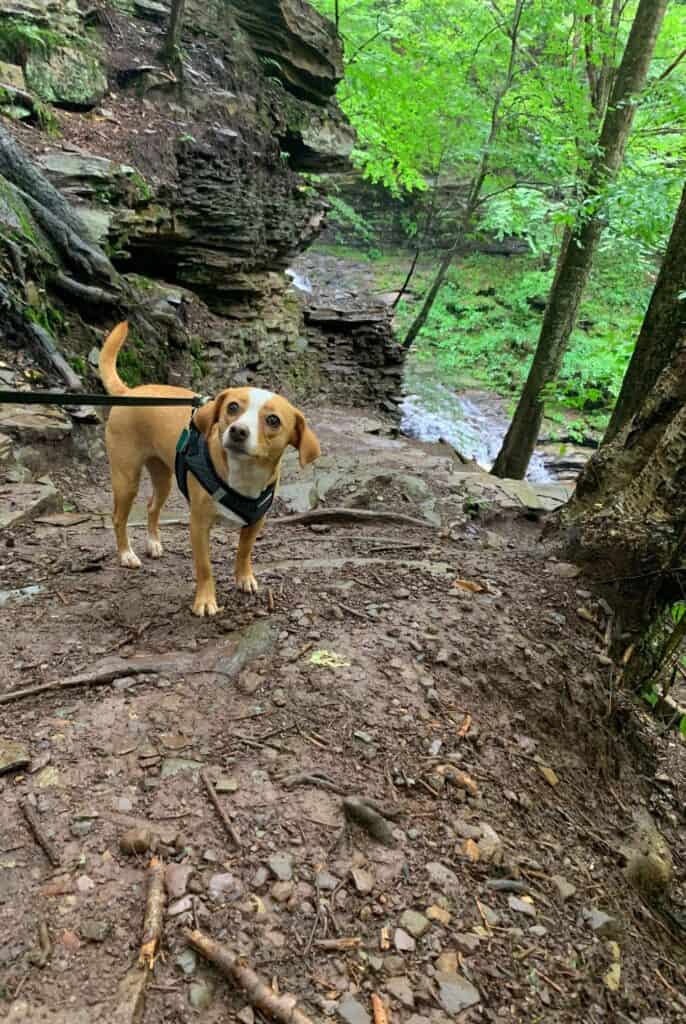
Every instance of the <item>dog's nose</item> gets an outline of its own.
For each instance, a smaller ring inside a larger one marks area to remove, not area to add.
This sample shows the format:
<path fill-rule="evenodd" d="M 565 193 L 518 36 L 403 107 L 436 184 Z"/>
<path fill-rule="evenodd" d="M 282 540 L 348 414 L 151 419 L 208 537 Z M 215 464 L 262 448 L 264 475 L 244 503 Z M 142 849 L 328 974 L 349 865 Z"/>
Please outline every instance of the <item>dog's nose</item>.
<path fill-rule="evenodd" d="M 246 426 L 236 423 L 231 425 L 229 433 L 231 441 L 238 443 L 242 443 L 246 441 L 249 435 L 249 430 Z"/>

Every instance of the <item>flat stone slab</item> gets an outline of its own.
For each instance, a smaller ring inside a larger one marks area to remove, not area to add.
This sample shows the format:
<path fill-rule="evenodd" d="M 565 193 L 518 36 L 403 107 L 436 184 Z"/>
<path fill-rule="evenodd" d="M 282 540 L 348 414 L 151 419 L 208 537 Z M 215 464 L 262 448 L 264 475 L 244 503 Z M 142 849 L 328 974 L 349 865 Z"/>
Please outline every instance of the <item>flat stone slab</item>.
<path fill-rule="evenodd" d="M 72 421 L 59 407 L 45 406 L 24 406 L 20 404 L 0 405 L 0 432 L 11 435 L 25 443 L 40 441 L 58 442 L 67 437 L 72 431 Z"/>
<path fill-rule="evenodd" d="M 48 478 L 44 478 L 45 482 L 23 483 L 0 485 L 0 530 L 7 529 L 28 521 L 43 512 L 60 510 L 62 506 L 62 497 Z"/>
<path fill-rule="evenodd" d="M 485 473 L 475 472 L 455 472 L 452 479 L 458 486 L 476 499 L 504 508 L 543 512 L 552 511 L 567 501 L 573 492 L 575 484 L 558 482 L 549 484 L 541 483 L 533 483 L 523 480 L 501 479 Z"/>
<path fill-rule="evenodd" d="M 6 738 L 0 737 L 0 774 L 21 769 L 27 767 L 30 762 L 30 754 L 28 748 L 23 743 Z"/>

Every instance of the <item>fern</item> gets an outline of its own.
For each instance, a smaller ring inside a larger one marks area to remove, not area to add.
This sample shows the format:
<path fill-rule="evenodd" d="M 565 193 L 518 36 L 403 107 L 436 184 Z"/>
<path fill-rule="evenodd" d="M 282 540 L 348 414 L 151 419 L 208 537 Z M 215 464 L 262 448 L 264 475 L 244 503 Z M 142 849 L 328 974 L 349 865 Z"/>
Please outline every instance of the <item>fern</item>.
<path fill-rule="evenodd" d="M 36 53 L 47 58 L 54 49 L 66 45 L 70 42 L 65 35 L 56 31 L 40 27 L 33 22 L 14 17 L 0 19 L 0 59 L 24 65 L 29 55 Z"/>

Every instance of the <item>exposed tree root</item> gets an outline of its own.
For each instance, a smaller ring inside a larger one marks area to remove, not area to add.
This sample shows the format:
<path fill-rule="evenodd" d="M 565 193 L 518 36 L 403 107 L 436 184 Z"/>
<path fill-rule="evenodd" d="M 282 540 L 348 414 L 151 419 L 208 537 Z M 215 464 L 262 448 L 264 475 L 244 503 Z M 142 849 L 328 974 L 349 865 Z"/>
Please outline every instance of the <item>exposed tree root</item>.
<path fill-rule="evenodd" d="M 270 521 L 275 524 L 284 525 L 320 524 L 355 522 L 365 523 L 382 522 L 392 522 L 432 529 L 436 529 L 435 525 L 427 520 L 405 515 L 400 513 L 337 507 L 334 508 L 316 509 L 308 512 L 277 518 Z"/>
<path fill-rule="evenodd" d="M 313 1024 L 312 1019 L 296 1007 L 296 997 L 288 994 L 276 995 L 266 983 L 248 966 L 239 962 L 235 955 L 227 948 L 198 930 L 183 929 L 183 934 L 190 945 L 218 967 L 220 971 L 243 989 L 252 1005 L 283 1024 Z"/>
<path fill-rule="evenodd" d="M 104 668 L 94 672 L 81 674 L 76 676 L 10 692 L 0 696 L 0 705 L 24 698 L 50 691 L 71 688 L 81 686 L 89 686 L 104 685 L 124 676 L 144 674 L 154 674 L 174 667 L 173 663 L 160 663 L 154 668 L 149 661 L 142 665 L 129 664 L 123 662 L 119 666 L 111 668 Z"/>

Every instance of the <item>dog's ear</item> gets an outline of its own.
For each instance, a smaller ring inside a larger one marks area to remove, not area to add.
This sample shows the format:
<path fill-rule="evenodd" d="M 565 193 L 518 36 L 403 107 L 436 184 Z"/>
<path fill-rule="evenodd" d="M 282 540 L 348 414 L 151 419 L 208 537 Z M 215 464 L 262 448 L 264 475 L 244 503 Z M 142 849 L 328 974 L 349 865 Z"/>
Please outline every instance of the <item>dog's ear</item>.
<path fill-rule="evenodd" d="M 193 422 L 198 430 L 208 437 L 212 428 L 218 421 L 227 392 L 223 391 L 216 398 L 197 409 L 193 417 Z"/>
<path fill-rule="evenodd" d="M 304 415 L 300 411 L 296 410 L 295 414 L 296 420 L 295 427 L 290 442 L 299 452 L 299 458 L 300 466 L 304 467 L 311 463 L 318 458 L 321 453 L 320 444 L 318 438 L 308 425 Z"/>

